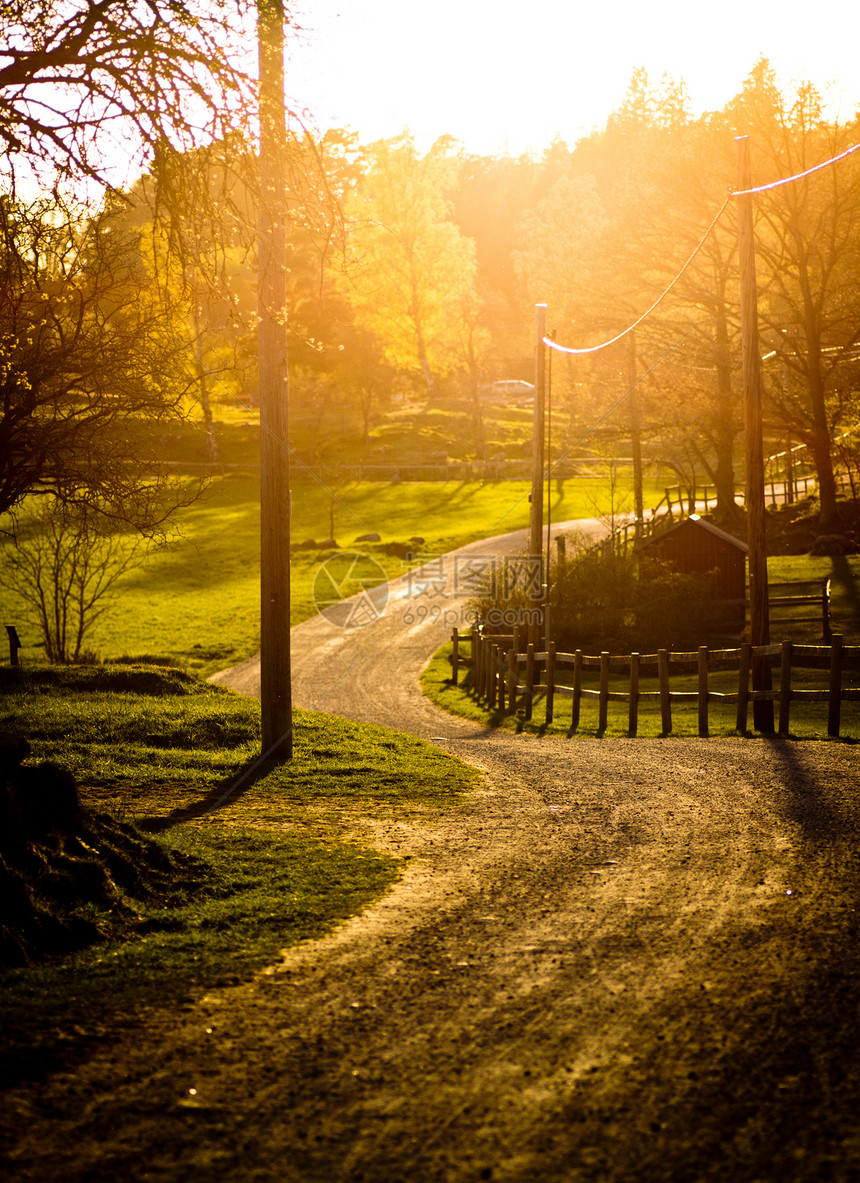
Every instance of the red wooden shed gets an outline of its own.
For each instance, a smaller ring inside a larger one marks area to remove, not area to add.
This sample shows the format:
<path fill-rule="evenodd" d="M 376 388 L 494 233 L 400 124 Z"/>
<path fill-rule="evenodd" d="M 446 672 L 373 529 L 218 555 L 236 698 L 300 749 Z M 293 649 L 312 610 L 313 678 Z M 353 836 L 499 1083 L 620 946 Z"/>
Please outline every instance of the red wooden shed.
<path fill-rule="evenodd" d="M 738 627 L 743 628 L 746 610 L 742 605 L 746 595 L 746 567 L 747 545 L 732 535 L 695 515 L 691 515 L 644 544 L 641 551 L 685 573 L 707 575 L 712 573 L 711 596 L 716 601 L 741 601 L 736 611 L 731 614 L 739 623 Z"/>

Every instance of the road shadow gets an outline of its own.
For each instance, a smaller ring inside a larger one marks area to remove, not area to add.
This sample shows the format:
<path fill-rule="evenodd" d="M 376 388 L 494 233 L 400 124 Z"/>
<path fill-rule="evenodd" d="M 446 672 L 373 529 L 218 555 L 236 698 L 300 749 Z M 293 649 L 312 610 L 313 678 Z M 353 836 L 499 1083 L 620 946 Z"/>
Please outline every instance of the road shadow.
<path fill-rule="evenodd" d="M 605 1062 L 571 1083 L 555 1114 L 550 1139 L 544 1130 L 525 1131 L 516 1149 L 530 1183 L 576 1178 L 581 1183 L 725 1183 L 775 1183 L 778 1179 L 799 1183 L 851 1183 L 860 1178 L 857 1114 L 860 1110 L 860 1012 L 857 985 L 860 975 L 860 820 L 855 779 L 816 757 L 822 746 L 775 739 L 768 740 L 780 786 L 767 802 L 786 822 L 787 858 L 752 860 L 748 881 L 759 902 L 744 914 L 730 915 L 687 955 L 688 970 L 655 1007 L 649 1002 L 635 1018 L 636 1040 L 627 1056 Z M 660 908 L 650 931 L 640 915 L 625 947 L 623 929 L 614 930 L 604 958 L 630 956 L 647 935 L 659 947 Z M 553 998 L 542 999 L 538 988 L 530 996 L 532 1016 L 542 1005 L 551 1014 Z M 522 1036 L 535 1045 L 535 1031 L 523 1029 Z M 620 996 L 606 999 L 609 1007 L 621 1006 Z M 606 1015 L 599 1012 L 593 1022 L 598 1030 Z"/>
<path fill-rule="evenodd" d="M 796 741 L 781 738 L 774 735 L 765 738 L 781 769 L 784 794 L 783 802 L 786 817 L 801 827 L 804 841 L 812 844 L 844 839 L 847 827 L 851 825 L 847 810 L 839 808 L 832 792 L 823 784 L 812 760 L 804 760 L 804 746 Z"/>

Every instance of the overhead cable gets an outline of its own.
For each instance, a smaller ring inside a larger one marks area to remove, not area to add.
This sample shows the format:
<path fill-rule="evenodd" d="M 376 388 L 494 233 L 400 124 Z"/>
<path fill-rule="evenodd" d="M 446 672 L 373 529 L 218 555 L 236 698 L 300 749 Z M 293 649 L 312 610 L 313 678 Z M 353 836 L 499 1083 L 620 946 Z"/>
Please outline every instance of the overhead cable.
<path fill-rule="evenodd" d="M 745 190 L 733 192 L 732 196 L 737 197 L 757 194 L 789 184 L 818 172 L 846 158 L 860 149 L 860 143 L 854 145 L 837 155 L 800 173 L 765 184 Z"/>
<path fill-rule="evenodd" d="M 542 338 L 543 344 L 552 350 L 569 355 L 588 355 L 602 350 L 621 340 L 647 319 L 669 294 L 682 277 L 700 251 L 731 200 L 731 196 L 725 200 L 696 246 L 681 268 L 661 294 L 639 318 L 621 332 L 610 339 L 594 346 L 581 348 L 572 348 L 559 345 L 549 337 Z"/>
<path fill-rule="evenodd" d="M 547 336 L 543 338 L 544 345 L 553 350 L 570 355 L 585 355 L 598 352 L 614 344 L 625 337 L 650 316 L 669 294 L 684 274 L 703 246 L 731 199 L 761 193 L 802 179 L 837 163 L 860 150 L 860 142 L 839 154 L 800 173 L 759 186 L 739 191 L 731 191 L 729 197 L 722 205 L 697 245 L 680 270 L 661 294 L 639 318 L 621 332 L 606 341 L 592 347 L 573 348 L 560 345 Z"/>

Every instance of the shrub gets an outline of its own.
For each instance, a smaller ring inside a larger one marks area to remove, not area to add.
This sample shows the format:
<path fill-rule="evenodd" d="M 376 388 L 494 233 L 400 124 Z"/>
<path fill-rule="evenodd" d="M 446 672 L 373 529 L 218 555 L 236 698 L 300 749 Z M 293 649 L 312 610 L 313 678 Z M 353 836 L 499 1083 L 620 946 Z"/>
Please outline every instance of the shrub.
<path fill-rule="evenodd" d="M 707 642 L 723 631 L 725 622 L 710 597 L 710 577 L 684 574 L 656 561 L 641 562 L 633 553 L 605 553 L 592 547 L 587 540 L 574 536 L 568 539 L 567 553 L 558 556 L 551 562 L 548 581 L 553 636 L 562 651 L 581 649 L 587 652 L 648 653 L 661 648 L 688 650 Z M 470 606 L 484 620 L 493 612 L 509 621 L 535 604 L 525 580 L 504 573 L 486 584 Z M 527 569 L 527 561 L 519 557 L 506 566 L 505 572 Z"/>

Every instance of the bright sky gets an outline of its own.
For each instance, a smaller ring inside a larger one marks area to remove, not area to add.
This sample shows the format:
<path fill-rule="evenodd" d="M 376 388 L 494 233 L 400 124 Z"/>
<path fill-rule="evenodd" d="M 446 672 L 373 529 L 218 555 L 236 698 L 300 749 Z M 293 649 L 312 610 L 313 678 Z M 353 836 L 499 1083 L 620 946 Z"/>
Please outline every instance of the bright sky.
<path fill-rule="evenodd" d="M 580 135 L 601 126 L 622 100 L 633 69 L 642 65 L 656 84 L 665 72 L 686 82 L 694 112 L 717 109 L 736 93 L 760 54 L 768 57 L 786 91 L 795 80 L 812 80 L 845 119 L 860 106 L 860 7 L 855 0 L 724 0 L 708 5 L 705 0 L 550 0 L 535 5 L 509 0 L 296 0 L 295 19 L 307 32 L 288 52 L 287 92 L 296 104 L 310 109 L 320 127 L 351 126 L 364 141 L 395 135 L 408 125 L 423 148 L 441 134 L 451 133 L 473 152 L 541 150 L 559 133 L 571 146 Z"/>

